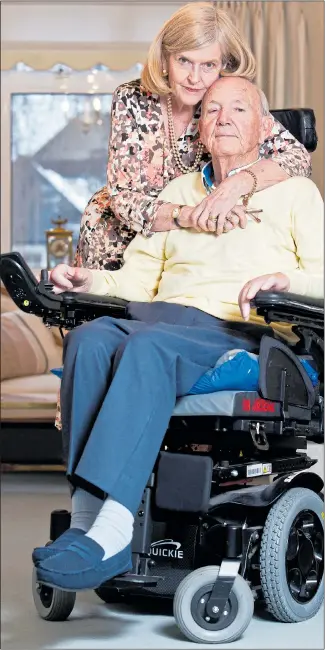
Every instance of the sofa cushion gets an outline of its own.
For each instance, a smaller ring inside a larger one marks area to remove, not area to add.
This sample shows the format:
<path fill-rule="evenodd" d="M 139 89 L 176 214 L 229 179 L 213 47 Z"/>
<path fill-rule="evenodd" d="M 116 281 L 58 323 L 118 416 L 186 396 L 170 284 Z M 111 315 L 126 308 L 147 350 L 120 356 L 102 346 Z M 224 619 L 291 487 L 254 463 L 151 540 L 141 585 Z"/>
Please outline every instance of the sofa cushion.
<path fill-rule="evenodd" d="M 60 347 L 61 349 L 63 346 L 63 340 L 58 327 L 52 327 L 51 330 L 51 332 L 54 338 L 56 345 Z M 64 330 L 63 331 L 64 337 L 67 332 L 68 331 Z"/>
<path fill-rule="evenodd" d="M 0 304 L 1 310 L 1 314 L 13 311 L 17 311 L 17 306 L 8 294 L 5 288 L 1 285 L 1 299 Z M 57 345 L 62 348 L 62 338 L 58 327 L 51 327 L 50 330 L 54 338 Z M 66 334 L 66 330 L 63 330 L 63 333 Z M 23 313 L 20 310 L 19 313 Z"/>
<path fill-rule="evenodd" d="M 1 286 L 1 313 L 3 313 L 17 310 L 17 307 L 13 301 L 7 294 L 3 288 Z"/>
<path fill-rule="evenodd" d="M 19 377 L 25 377 L 33 375 L 42 375 L 49 372 L 51 368 L 61 365 L 62 350 L 56 345 L 55 340 L 51 333 L 44 325 L 39 317 L 17 310 L 1 314 L 1 381 Z"/>
<path fill-rule="evenodd" d="M 1 417 L 3 421 L 14 420 L 34 421 L 38 420 L 54 422 L 56 409 L 57 399 L 60 383 L 59 378 L 51 374 L 37 375 L 4 380 L 1 384 Z"/>
<path fill-rule="evenodd" d="M 51 401 L 56 404 L 60 385 L 60 379 L 52 374 L 48 374 L 44 375 L 38 375 L 4 380 L 1 385 L 2 396 L 4 400 L 8 396 L 13 396 L 17 399 L 20 395 L 21 399 L 34 399 L 40 401 Z"/>

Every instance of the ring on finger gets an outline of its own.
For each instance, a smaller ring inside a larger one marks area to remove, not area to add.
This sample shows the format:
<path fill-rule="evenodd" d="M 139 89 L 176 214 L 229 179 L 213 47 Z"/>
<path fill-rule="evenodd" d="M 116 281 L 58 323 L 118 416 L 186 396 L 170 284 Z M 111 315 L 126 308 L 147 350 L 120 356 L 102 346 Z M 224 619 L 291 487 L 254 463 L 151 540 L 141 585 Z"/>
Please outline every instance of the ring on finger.
<path fill-rule="evenodd" d="M 217 222 L 219 215 L 217 216 L 210 215 L 209 218 L 209 220 L 214 222 L 215 223 Z"/>

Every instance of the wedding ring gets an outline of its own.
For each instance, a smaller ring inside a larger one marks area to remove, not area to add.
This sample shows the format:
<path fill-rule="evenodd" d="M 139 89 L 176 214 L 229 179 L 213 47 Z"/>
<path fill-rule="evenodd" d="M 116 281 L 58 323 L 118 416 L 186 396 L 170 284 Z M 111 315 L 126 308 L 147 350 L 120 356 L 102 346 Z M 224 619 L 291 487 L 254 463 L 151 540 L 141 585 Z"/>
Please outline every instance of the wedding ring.
<path fill-rule="evenodd" d="M 215 217 L 215 216 L 210 215 L 209 218 L 209 220 L 213 221 L 215 223 L 217 222 L 218 218 L 219 215 Z"/>

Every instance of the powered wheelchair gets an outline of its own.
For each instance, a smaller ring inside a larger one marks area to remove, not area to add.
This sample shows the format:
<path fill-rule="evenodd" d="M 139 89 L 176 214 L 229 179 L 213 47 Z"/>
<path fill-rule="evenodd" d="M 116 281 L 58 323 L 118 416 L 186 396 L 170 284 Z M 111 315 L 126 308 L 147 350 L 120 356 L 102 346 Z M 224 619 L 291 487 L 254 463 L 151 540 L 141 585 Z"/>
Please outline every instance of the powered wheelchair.
<path fill-rule="evenodd" d="M 156 463 L 143 494 L 135 519 L 132 547 L 133 571 L 102 585 L 96 592 L 103 601 L 110 602 L 130 596 L 138 596 L 174 598 L 174 616 L 182 632 L 192 641 L 214 643 L 229 642 L 239 638 L 248 625 L 254 612 L 254 600 L 263 603 L 276 619 L 286 622 L 298 622 L 312 617 L 320 609 L 323 598 L 323 481 L 317 474 L 305 471 L 316 463 L 306 453 L 308 439 L 323 443 L 323 340 L 324 312 L 322 302 L 294 295 L 259 292 L 254 305 L 267 323 L 278 321 L 290 322 L 300 341 L 293 349 L 266 335 L 261 341 L 259 392 L 230 391 L 188 396 L 178 399 Z M 122 318 L 126 316 L 126 302 L 117 299 L 70 293 L 54 295 L 45 270 L 38 283 L 19 253 L 3 254 L 1 261 L 1 278 L 13 300 L 22 310 L 40 316 L 47 325 L 70 329 L 86 321 L 105 315 Z M 73 608 L 76 594 L 38 584 L 33 574 L 33 596 L 38 613 L 46 620 L 66 620 Z M 51 514 L 50 541 L 55 540 L 70 524 L 70 513 L 58 510 Z M 297 355 L 313 360 L 319 374 L 319 384 L 314 387 Z M 208 445 L 208 451 L 193 452 L 193 445 Z"/>
<path fill-rule="evenodd" d="M 142 597 L 172 599 L 175 619 L 180 629 L 189 640 L 200 643 L 218 643 L 236 641 L 243 633 L 252 619 L 255 603 L 265 607 L 280 622 L 298 622 L 313 617 L 323 604 L 323 553 L 323 480 L 316 474 L 308 470 L 317 462 L 307 455 L 307 441 L 323 443 L 324 321 L 323 302 L 287 293 L 261 292 L 255 298 L 255 308 L 266 322 L 290 322 L 298 340 L 294 348 L 266 335 L 262 340 L 259 355 L 259 392 L 232 391 L 186 396 L 178 399 L 154 467 L 143 494 L 135 519 L 132 546 L 133 572 L 119 576 L 96 589 L 97 596 L 108 603 Z M 42 271 L 39 284 L 19 253 L 1 255 L 1 278 L 9 294 L 21 310 L 38 315 L 46 325 L 69 330 L 87 321 L 105 315 L 126 318 L 126 302 L 113 298 L 71 293 L 53 294 L 47 271 Z M 44 619 L 54 621 L 66 620 L 74 607 L 76 593 L 52 589 L 37 582 L 33 573 L 33 598 L 38 613 Z M 317 143 L 313 112 L 309 110 L 272 112 L 311 152 Z M 57 510 L 51 513 L 49 544 L 70 526 L 70 512 Z M 318 370 L 319 383 L 314 387 L 298 357 L 305 357 Z"/>

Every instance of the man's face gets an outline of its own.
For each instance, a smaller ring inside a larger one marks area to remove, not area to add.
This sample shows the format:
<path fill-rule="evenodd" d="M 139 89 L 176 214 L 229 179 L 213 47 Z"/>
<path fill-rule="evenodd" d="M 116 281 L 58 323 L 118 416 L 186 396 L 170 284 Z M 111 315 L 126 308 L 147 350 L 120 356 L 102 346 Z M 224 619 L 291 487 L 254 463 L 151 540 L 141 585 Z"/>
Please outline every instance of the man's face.
<path fill-rule="evenodd" d="M 269 117 L 262 116 L 260 96 L 256 88 L 243 78 L 228 78 L 219 79 L 208 93 L 204 101 L 200 125 L 201 140 L 214 158 L 221 157 L 243 156 L 252 151 L 264 141 L 268 134 L 271 121 Z"/>

